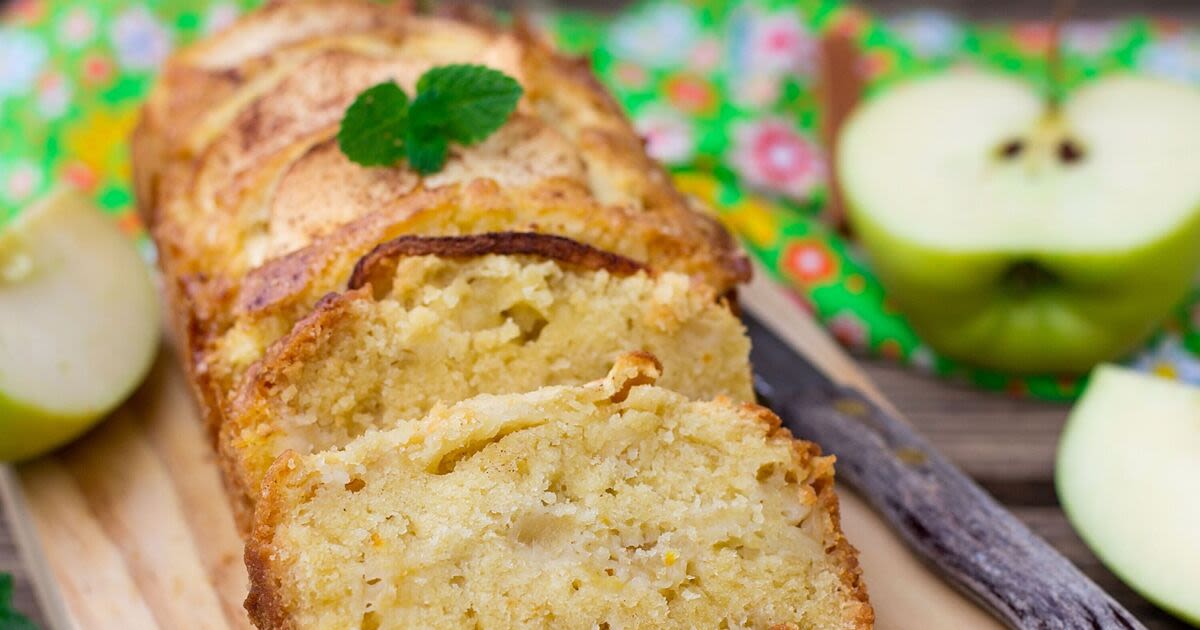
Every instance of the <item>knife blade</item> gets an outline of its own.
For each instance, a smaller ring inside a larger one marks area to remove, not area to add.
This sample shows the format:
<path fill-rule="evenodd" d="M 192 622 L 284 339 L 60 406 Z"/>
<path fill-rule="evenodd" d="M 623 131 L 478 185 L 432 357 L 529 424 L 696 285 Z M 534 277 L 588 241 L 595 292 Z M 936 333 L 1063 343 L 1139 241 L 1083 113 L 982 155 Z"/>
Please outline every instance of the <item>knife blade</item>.
<path fill-rule="evenodd" d="M 836 479 L 855 489 L 881 515 L 919 557 L 934 567 L 947 581 L 983 605 L 1010 628 L 1145 628 L 1142 624 L 1059 553 L 1029 529 L 937 451 L 905 421 L 877 405 L 859 391 L 834 382 L 749 311 L 742 314 L 751 340 L 756 392 L 764 404 L 772 409 L 795 436 L 818 443 L 825 452 L 836 455 Z"/>

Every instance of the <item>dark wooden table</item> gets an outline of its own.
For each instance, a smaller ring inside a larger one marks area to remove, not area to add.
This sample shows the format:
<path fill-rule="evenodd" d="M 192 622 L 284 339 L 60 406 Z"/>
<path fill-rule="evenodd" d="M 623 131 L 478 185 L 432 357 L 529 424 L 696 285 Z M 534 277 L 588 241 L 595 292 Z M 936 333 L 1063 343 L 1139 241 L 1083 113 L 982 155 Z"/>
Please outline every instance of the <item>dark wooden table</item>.
<path fill-rule="evenodd" d="M 1016 514 L 1153 629 L 1186 628 L 1184 624 L 1161 612 L 1129 589 L 1104 568 L 1073 531 L 1061 511 L 1053 487 L 1053 462 L 1059 434 L 1069 409 L 1065 406 L 1017 400 L 938 381 L 881 362 L 866 362 L 866 369 L 885 394 L 932 442 Z M 976 19 L 1002 19 L 1048 17 L 1052 3 L 1045 0 L 865 0 L 862 4 L 889 14 L 925 6 L 951 10 Z M 1130 0 L 1088 0 L 1077 3 L 1077 13 L 1086 17 L 1109 17 L 1132 11 L 1152 11 L 1156 14 L 1200 18 L 1200 3 L 1193 0 L 1156 0 L 1153 4 Z M 0 518 L 0 571 L 14 574 L 16 581 L 15 599 L 17 607 L 37 621 L 42 621 L 25 569 L 20 560 L 6 522 Z M 614 3 L 603 0 L 577 0 L 570 4 L 610 8 Z"/>
<path fill-rule="evenodd" d="M 934 444 L 1034 530 L 1062 553 L 1152 629 L 1184 629 L 1186 625 L 1162 612 L 1128 588 L 1106 569 L 1075 533 L 1060 508 L 1053 485 L 1054 458 L 1059 436 L 1069 410 L 1068 406 L 1013 399 L 1001 395 L 983 393 L 965 386 L 932 381 L 928 377 L 887 364 L 868 362 L 867 371 L 881 389 Z"/>

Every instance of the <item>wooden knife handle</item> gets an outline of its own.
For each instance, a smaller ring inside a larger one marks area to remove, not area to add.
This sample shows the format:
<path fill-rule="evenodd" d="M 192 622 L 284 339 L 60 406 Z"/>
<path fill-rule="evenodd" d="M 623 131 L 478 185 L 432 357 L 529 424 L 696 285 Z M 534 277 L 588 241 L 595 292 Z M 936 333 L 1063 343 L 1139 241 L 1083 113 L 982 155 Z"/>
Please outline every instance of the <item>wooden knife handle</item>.
<path fill-rule="evenodd" d="M 783 400 L 772 400 L 770 404 L 799 437 L 815 441 L 837 456 L 837 478 L 857 489 L 923 559 L 934 564 L 952 584 L 980 602 L 1013 629 L 1076 629 L 1145 628 L 1112 598 L 931 447 L 908 423 L 888 413 L 854 390 L 831 384 L 799 390 Z"/>

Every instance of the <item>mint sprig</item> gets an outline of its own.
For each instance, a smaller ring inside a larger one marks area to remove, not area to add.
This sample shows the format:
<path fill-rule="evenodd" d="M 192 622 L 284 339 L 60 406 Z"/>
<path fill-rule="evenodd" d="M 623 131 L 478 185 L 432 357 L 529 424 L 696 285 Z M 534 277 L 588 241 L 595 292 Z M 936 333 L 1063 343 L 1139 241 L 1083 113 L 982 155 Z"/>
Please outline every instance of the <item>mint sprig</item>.
<path fill-rule="evenodd" d="M 38 630 L 36 625 L 26 617 L 12 608 L 11 600 L 13 589 L 13 579 L 11 575 L 6 573 L 0 573 L 0 628 L 7 630 Z"/>
<path fill-rule="evenodd" d="M 342 121 L 338 136 L 339 146 L 348 159 L 364 166 L 393 166 L 405 158 L 410 167 L 424 175 L 440 171 L 446 161 L 450 142 L 468 146 L 484 140 L 503 125 L 515 109 L 523 91 L 518 82 L 502 72 L 480 65 L 456 64 L 432 68 L 418 79 L 416 95 L 411 102 L 402 88 L 393 82 L 381 83 L 362 92 L 348 109 Z"/>
<path fill-rule="evenodd" d="M 394 81 L 376 85 L 361 93 L 347 111 L 343 119 L 338 138 L 340 148 L 352 161 L 365 166 L 386 166 L 394 164 L 405 155 L 405 130 L 407 123 L 409 104 L 407 94 Z"/>
<path fill-rule="evenodd" d="M 442 134 L 415 129 L 410 129 L 406 137 L 406 156 L 410 167 L 422 174 L 428 174 L 440 171 L 446 162 L 448 151 L 448 139 Z"/>

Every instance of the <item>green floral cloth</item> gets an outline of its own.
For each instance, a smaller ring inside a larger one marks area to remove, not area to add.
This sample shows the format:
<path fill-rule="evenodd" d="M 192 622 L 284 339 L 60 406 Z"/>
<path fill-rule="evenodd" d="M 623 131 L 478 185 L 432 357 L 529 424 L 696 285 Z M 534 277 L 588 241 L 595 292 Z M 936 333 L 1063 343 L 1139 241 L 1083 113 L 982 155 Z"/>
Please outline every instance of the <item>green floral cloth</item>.
<path fill-rule="evenodd" d="M 118 216 L 120 227 L 139 238 L 149 254 L 150 247 L 132 210 L 127 139 L 136 121 L 137 109 L 148 91 L 160 64 L 174 47 L 226 25 L 255 1 L 209 2 L 202 0 L 176 0 L 155 3 L 134 0 L 72 1 L 20 0 L 7 3 L 0 23 L 0 226 L 15 217 L 25 206 L 60 182 L 91 192 L 101 208 Z"/>
<path fill-rule="evenodd" d="M 828 168 L 816 135 L 821 113 L 813 88 L 821 35 L 833 30 L 847 34 L 860 46 L 870 93 L 894 81 L 958 63 L 982 64 L 1042 81 L 1049 29 L 1043 23 L 978 28 L 937 13 L 915 13 L 885 23 L 838 0 L 752 0 L 744 2 L 656 0 L 635 5 L 615 16 L 562 13 L 541 16 L 545 26 L 568 51 L 591 54 L 599 74 L 631 114 L 651 153 L 671 168 L 681 189 L 710 201 L 750 250 L 844 345 L 861 354 L 885 356 L 937 374 L 967 380 L 982 387 L 1050 399 L 1073 399 L 1082 383 L 1053 376 L 1022 378 L 964 368 L 935 354 L 917 338 L 850 243 L 825 228 L 816 217 L 827 197 Z M 86 190 L 133 235 L 142 231 L 132 211 L 126 139 L 157 68 L 172 48 L 225 25 L 256 1 L 147 0 L 18 0 L 9 4 L 0 23 L 0 226 L 59 181 Z M 1067 87 L 1103 72 L 1128 68 L 1200 82 L 1200 31 L 1171 22 L 1074 23 L 1066 29 L 1064 78 Z M 1131 364 L 1200 384 L 1200 294 L 1199 290 Z"/>

